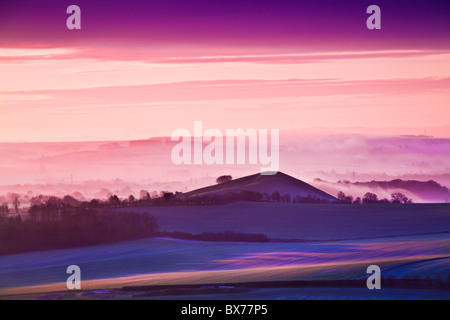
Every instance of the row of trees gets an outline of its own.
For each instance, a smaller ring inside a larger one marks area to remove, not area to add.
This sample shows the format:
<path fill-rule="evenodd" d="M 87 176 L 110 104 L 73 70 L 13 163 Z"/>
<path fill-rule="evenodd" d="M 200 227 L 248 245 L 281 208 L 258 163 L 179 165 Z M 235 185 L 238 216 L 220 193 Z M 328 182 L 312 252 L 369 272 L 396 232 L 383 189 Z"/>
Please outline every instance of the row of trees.
<path fill-rule="evenodd" d="M 158 235 L 162 237 L 166 237 L 178 239 L 189 240 L 203 241 L 222 242 L 269 242 L 270 238 L 263 234 L 238 233 L 236 232 L 227 231 L 225 232 L 217 232 L 219 233 L 208 232 L 197 234 L 186 232 L 160 232 Z"/>
<path fill-rule="evenodd" d="M 93 209 L 108 208 L 115 208 L 131 206 L 168 205 L 203 205 L 224 204 L 239 201 L 258 201 L 273 202 L 296 203 L 330 203 L 328 199 L 310 195 L 303 196 L 299 195 L 281 194 L 278 190 L 271 193 L 264 192 L 244 191 L 239 192 L 233 192 L 195 196 L 187 196 L 180 192 L 162 192 L 156 197 L 151 197 L 148 192 L 141 192 L 141 198 L 137 199 L 132 195 L 125 199 L 121 199 L 116 195 L 111 195 L 108 199 L 104 200 L 93 199 L 89 201 L 80 201 L 68 195 L 61 199 L 53 196 L 40 196 L 36 197 L 31 200 L 32 205 L 29 211 L 32 216 L 43 203 L 50 216 L 56 210 L 64 214 L 65 210 L 83 210 L 87 208 Z M 338 192 L 337 197 L 339 203 L 367 204 L 378 203 L 412 203 L 412 200 L 407 197 L 403 194 L 398 192 L 391 194 L 391 199 L 378 199 L 377 195 L 368 191 L 362 198 L 358 197 L 354 198 L 350 195 L 346 195 L 342 192 Z"/>
<path fill-rule="evenodd" d="M 127 198 L 121 199 L 116 195 L 111 195 L 108 199 L 104 200 L 93 199 L 89 201 L 80 201 L 68 195 L 61 199 L 53 196 L 40 196 L 32 199 L 32 205 L 29 210 L 30 216 L 34 215 L 38 211 L 42 204 L 45 204 L 45 209 L 50 217 L 56 210 L 62 214 L 69 208 L 71 211 L 75 210 L 111 208 L 142 206 L 181 205 L 205 205 L 224 204 L 239 201 L 257 201 L 295 203 L 325 203 L 330 202 L 326 199 L 309 195 L 305 196 L 297 195 L 293 197 L 289 194 L 282 194 L 278 191 L 270 193 L 262 192 L 264 193 L 249 191 L 242 191 L 240 192 L 231 192 L 219 194 L 210 194 L 202 196 L 187 196 L 180 192 L 161 192 L 158 197 L 152 197 L 147 193 L 138 199 L 131 195 Z"/>
<path fill-rule="evenodd" d="M 403 194 L 399 192 L 393 193 L 391 194 L 391 198 L 390 200 L 386 198 L 378 199 L 378 196 L 376 194 L 369 192 L 365 193 L 362 199 L 359 197 L 354 198 L 350 195 L 346 196 L 344 192 L 340 191 L 337 195 L 338 200 L 342 203 L 351 204 L 358 204 L 365 203 L 363 204 L 386 203 L 397 203 L 408 204 L 414 202 Z"/>
<path fill-rule="evenodd" d="M 20 201 L 19 196 L 15 196 L 12 201 L 13 209 L 15 213 L 19 213 L 20 203 Z M 10 211 L 9 207 L 7 202 L 3 202 L 0 206 L 0 214 L 8 214 Z"/>
<path fill-rule="evenodd" d="M 46 216 L 53 221 L 57 215 L 63 215 L 67 212 L 72 212 L 89 209 L 116 208 L 131 206 L 172 205 L 205 205 L 224 204 L 239 201 L 258 201 L 273 202 L 296 203 L 327 203 L 334 202 L 325 198 L 309 195 L 304 196 L 300 195 L 291 196 L 290 194 L 281 194 L 278 190 L 271 193 L 248 191 L 232 192 L 217 194 L 210 194 L 201 196 L 187 196 L 180 192 L 162 192 L 157 195 L 152 196 L 146 191 L 142 189 L 139 200 L 132 195 L 121 200 L 117 195 L 112 195 L 107 199 L 103 200 L 95 199 L 88 201 L 80 201 L 69 195 L 64 196 L 62 199 L 57 197 L 40 195 L 31 199 L 31 206 L 29 210 L 30 217 L 38 215 L 42 208 L 45 207 Z M 391 194 L 391 199 L 379 199 L 375 193 L 367 192 L 362 198 L 356 197 L 339 192 L 337 198 L 339 203 L 367 204 L 376 203 L 412 203 L 412 200 L 407 197 L 403 194 L 398 192 Z M 7 204 L 0 205 L 0 214 L 7 214 L 9 211 Z M 18 207 L 21 202 L 16 202 L 15 212 L 18 213 Z"/>
<path fill-rule="evenodd" d="M 29 251 L 83 246 L 149 237 L 156 235 L 159 229 L 156 221 L 152 215 L 148 213 L 126 212 L 120 211 L 109 212 L 80 205 L 74 206 L 63 199 L 52 197 L 45 202 L 33 205 L 30 209 L 28 219 L 22 219 L 20 215 L 13 217 L 0 217 L 0 254 L 8 254 Z"/>
<path fill-rule="evenodd" d="M 200 196 L 183 197 L 183 195 L 175 196 L 169 204 L 190 205 L 206 205 L 225 204 L 240 201 L 253 201 L 272 202 L 295 203 L 328 203 L 330 200 L 310 195 L 305 196 L 297 195 L 293 197 L 289 194 L 281 194 L 278 190 L 271 193 L 264 192 L 244 191 L 239 192 L 231 192 L 216 194 L 211 194 Z"/>
<path fill-rule="evenodd" d="M 141 194 L 141 199 L 135 199 L 131 194 L 128 198 L 121 200 L 115 195 L 111 196 L 107 201 L 101 202 L 92 199 L 91 204 L 98 206 L 107 206 L 111 207 L 143 205 L 194 205 L 217 204 L 223 204 L 238 201 L 258 201 L 296 203 L 330 203 L 331 201 L 325 198 L 309 195 L 303 196 L 301 195 L 281 194 L 278 190 L 271 193 L 263 192 L 246 191 L 222 193 L 218 194 L 210 194 L 202 196 L 192 196 L 188 197 L 179 192 L 161 192 L 158 198 L 152 197 L 147 193 Z M 384 198 L 379 199 L 377 195 L 371 192 L 366 192 L 362 198 L 358 197 L 355 198 L 340 191 L 337 195 L 338 203 L 366 204 L 381 203 L 400 203 L 405 204 L 412 203 L 412 200 L 402 193 L 396 192 L 391 194 L 391 199 Z"/>

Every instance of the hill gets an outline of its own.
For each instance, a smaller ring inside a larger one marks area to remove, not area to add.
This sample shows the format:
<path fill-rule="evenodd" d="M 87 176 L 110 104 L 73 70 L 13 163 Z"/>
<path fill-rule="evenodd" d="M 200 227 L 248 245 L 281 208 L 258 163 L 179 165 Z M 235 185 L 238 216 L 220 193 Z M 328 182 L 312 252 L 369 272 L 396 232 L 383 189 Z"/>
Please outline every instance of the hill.
<path fill-rule="evenodd" d="M 189 197 L 215 196 L 230 193 L 239 193 L 243 191 L 247 191 L 264 194 L 263 193 L 271 194 L 277 191 L 282 195 L 288 194 L 292 197 L 298 196 L 303 197 L 310 197 L 324 199 L 330 201 L 338 200 L 336 198 L 319 189 L 316 188 L 300 180 L 280 172 L 273 175 L 268 175 L 256 174 L 240 178 L 223 183 L 198 189 L 185 193 L 184 196 Z"/>

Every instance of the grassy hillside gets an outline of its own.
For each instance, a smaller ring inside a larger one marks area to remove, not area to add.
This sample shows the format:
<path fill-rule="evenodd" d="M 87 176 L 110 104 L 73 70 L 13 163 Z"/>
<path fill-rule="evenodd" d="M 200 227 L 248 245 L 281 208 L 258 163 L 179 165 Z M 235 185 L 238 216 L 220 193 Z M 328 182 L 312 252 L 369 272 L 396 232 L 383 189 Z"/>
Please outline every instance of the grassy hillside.
<path fill-rule="evenodd" d="M 277 191 L 282 195 L 289 194 L 293 197 L 298 195 L 303 197 L 310 196 L 329 200 L 330 201 L 336 200 L 336 198 L 300 180 L 280 172 L 273 175 L 266 175 L 256 174 L 236 179 L 231 181 L 216 185 L 210 186 L 185 193 L 184 196 L 190 197 L 214 195 L 224 194 L 229 192 L 238 193 L 242 191 L 248 191 L 271 194 L 275 191 Z"/>

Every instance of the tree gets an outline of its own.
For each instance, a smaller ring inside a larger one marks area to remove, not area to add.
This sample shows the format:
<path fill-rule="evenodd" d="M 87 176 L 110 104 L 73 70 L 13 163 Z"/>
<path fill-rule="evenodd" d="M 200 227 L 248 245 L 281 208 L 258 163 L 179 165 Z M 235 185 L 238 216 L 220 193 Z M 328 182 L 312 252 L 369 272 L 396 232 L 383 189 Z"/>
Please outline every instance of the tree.
<path fill-rule="evenodd" d="M 339 191 L 337 195 L 337 197 L 340 201 L 342 203 L 351 204 L 353 201 L 353 197 L 351 195 L 347 196 L 341 191 Z"/>
<path fill-rule="evenodd" d="M 232 176 L 230 175 L 225 175 L 218 177 L 216 180 L 216 181 L 218 184 L 222 184 L 228 182 L 232 180 Z"/>
<path fill-rule="evenodd" d="M 279 202 L 281 200 L 281 196 L 279 191 L 277 190 L 271 194 L 271 198 L 273 202 L 274 201 Z"/>
<path fill-rule="evenodd" d="M 171 192 L 165 192 L 163 193 L 163 197 L 165 201 L 166 202 L 170 202 L 170 201 L 172 198 L 174 194 Z"/>
<path fill-rule="evenodd" d="M 93 199 L 89 201 L 89 207 L 94 208 L 100 207 L 101 204 L 99 200 L 95 199 Z"/>
<path fill-rule="evenodd" d="M 361 198 L 360 197 L 356 197 L 354 201 L 352 202 L 355 204 L 361 204 Z"/>
<path fill-rule="evenodd" d="M 109 204 L 113 206 L 119 206 L 120 204 L 120 200 L 117 195 L 111 195 L 108 200 Z"/>
<path fill-rule="evenodd" d="M 72 193 L 72 197 L 79 201 L 84 201 L 86 200 L 81 192 L 77 191 L 76 191 Z"/>
<path fill-rule="evenodd" d="M 73 197 L 69 195 L 67 195 L 63 197 L 62 202 L 65 204 L 69 205 L 73 207 L 76 207 L 80 205 L 80 202 L 76 199 Z"/>
<path fill-rule="evenodd" d="M 13 201 L 14 209 L 16 213 L 19 213 L 19 209 L 20 203 L 19 197 L 15 197 Z"/>
<path fill-rule="evenodd" d="M 7 214 L 9 211 L 8 206 L 9 205 L 5 202 L 4 201 L 0 207 L 0 214 Z"/>
<path fill-rule="evenodd" d="M 395 192 L 397 193 L 391 193 L 392 203 L 410 203 L 411 200 L 403 194 L 399 192 Z"/>
<path fill-rule="evenodd" d="M 139 198 L 142 200 L 150 200 L 151 197 L 149 192 L 146 190 L 141 190 L 139 193 Z"/>
<path fill-rule="evenodd" d="M 378 198 L 376 194 L 369 192 L 367 192 L 363 197 L 363 203 L 371 204 L 372 203 L 376 203 L 378 202 Z"/>
<path fill-rule="evenodd" d="M 284 194 L 286 195 L 282 196 L 282 201 L 285 202 L 290 203 L 291 201 L 291 195 L 289 194 Z"/>
<path fill-rule="evenodd" d="M 40 195 L 35 197 L 34 197 L 30 199 L 30 206 L 36 205 L 40 205 L 46 203 L 46 202 L 49 198 L 49 196 Z"/>

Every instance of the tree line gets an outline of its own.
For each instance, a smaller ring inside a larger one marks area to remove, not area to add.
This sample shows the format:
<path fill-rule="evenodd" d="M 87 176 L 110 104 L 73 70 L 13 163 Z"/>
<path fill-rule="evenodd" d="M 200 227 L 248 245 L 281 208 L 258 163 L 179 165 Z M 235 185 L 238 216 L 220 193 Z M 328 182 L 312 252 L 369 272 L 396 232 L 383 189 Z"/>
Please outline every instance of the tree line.
<path fill-rule="evenodd" d="M 32 217 L 42 211 L 41 208 L 45 205 L 46 217 L 51 220 L 54 214 L 64 215 L 67 210 L 71 212 L 90 209 L 114 208 L 146 206 L 183 205 L 218 205 L 241 201 L 266 202 L 299 203 L 335 203 L 358 204 L 387 203 L 412 203 L 412 200 L 400 192 L 392 193 L 390 201 L 387 198 L 379 199 L 375 193 L 367 192 L 362 198 L 346 195 L 341 191 L 337 194 L 337 198 L 335 201 L 320 197 L 311 195 L 300 195 L 282 194 L 277 190 L 271 193 L 264 192 L 246 191 L 221 193 L 202 195 L 187 195 L 180 192 L 160 192 L 159 194 L 151 196 L 147 191 L 143 190 L 140 193 L 140 198 L 136 198 L 132 195 L 125 198 L 120 198 L 116 195 L 112 195 L 108 198 L 103 200 L 99 199 L 94 199 L 87 201 L 80 201 L 69 195 L 67 195 L 61 199 L 53 196 L 40 196 L 32 198 L 29 213 Z"/>
<path fill-rule="evenodd" d="M 68 195 L 63 198 L 39 196 L 35 198 L 26 218 L 22 219 L 21 215 L 5 217 L 0 217 L 0 255 L 42 250 L 48 250 L 95 245 L 151 237 L 165 237 L 188 240 L 207 241 L 254 242 L 266 242 L 270 240 L 265 234 L 254 234 L 238 233 L 229 231 L 216 233 L 208 232 L 197 234 L 185 232 L 160 232 L 157 222 L 153 216 L 147 212 L 139 213 L 131 211 L 111 210 L 104 208 L 110 206 L 111 202 L 89 201 L 81 202 Z"/>
<path fill-rule="evenodd" d="M 190 240 L 202 241 L 221 242 L 269 242 L 270 238 L 263 234 L 241 233 L 228 231 L 215 233 L 211 232 L 206 232 L 198 234 L 195 234 L 187 232 L 177 232 L 179 231 L 171 232 L 159 232 L 157 236 L 177 239 Z"/>
<path fill-rule="evenodd" d="M 248 191 L 232 192 L 194 196 L 190 195 L 186 195 L 180 192 L 160 192 L 157 196 L 152 196 L 147 192 L 143 190 L 140 194 L 140 198 L 136 198 L 132 195 L 125 198 L 120 198 L 116 195 L 112 195 L 108 198 L 103 200 L 99 199 L 93 199 L 89 201 L 79 201 L 71 196 L 67 195 L 62 199 L 52 196 L 40 196 L 32 198 L 29 213 L 33 215 L 44 202 L 50 217 L 57 208 L 63 213 L 66 207 L 70 206 L 71 210 L 114 208 L 148 206 L 181 205 L 214 205 L 225 204 L 240 201 L 254 201 L 273 202 L 296 203 L 330 203 L 328 199 L 310 195 L 303 196 L 301 195 L 292 196 L 289 194 L 282 194 L 278 191 L 271 192 L 273 193 Z"/>
<path fill-rule="evenodd" d="M 337 193 L 337 197 L 340 203 L 351 204 L 367 204 L 384 203 L 388 203 L 409 204 L 414 202 L 409 198 L 402 193 L 398 192 L 392 193 L 390 200 L 386 198 L 381 199 L 380 200 L 376 194 L 369 192 L 365 193 L 362 199 L 359 197 L 354 198 L 350 195 L 346 196 L 344 192 L 341 191 Z"/>
<path fill-rule="evenodd" d="M 156 235 L 159 229 L 157 222 L 151 214 L 147 213 L 126 212 L 120 211 L 108 212 L 81 205 L 76 206 L 56 197 L 51 197 L 48 201 L 33 205 L 29 211 L 28 218 L 22 219 L 20 215 L 13 217 L 0 217 L 0 255 L 30 251 L 65 248 L 100 244 L 126 240 L 150 237 Z"/>

